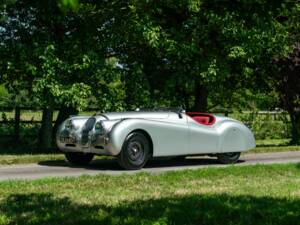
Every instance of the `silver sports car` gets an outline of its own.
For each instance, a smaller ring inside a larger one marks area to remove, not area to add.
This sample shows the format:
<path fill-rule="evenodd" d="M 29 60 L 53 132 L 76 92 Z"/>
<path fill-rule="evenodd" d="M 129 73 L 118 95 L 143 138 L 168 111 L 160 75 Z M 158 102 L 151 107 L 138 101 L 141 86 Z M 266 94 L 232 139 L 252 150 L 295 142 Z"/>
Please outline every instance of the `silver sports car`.
<path fill-rule="evenodd" d="M 203 113 L 191 112 L 186 112 L 181 109 L 154 109 L 152 110 L 140 110 L 129 112 L 123 112 L 99 113 L 91 117 L 85 116 L 77 116 L 71 117 L 62 123 L 57 133 L 57 144 L 60 150 L 64 152 L 67 159 L 71 163 L 79 165 L 88 164 L 92 159 L 94 155 L 103 155 L 116 156 L 121 167 L 125 169 L 141 169 L 151 157 L 173 157 L 182 158 L 193 155 L 203 155 L 216 156 L 221 163 L 233 163 L 237 161 L 242 151 L 246 151 L 255 147 L 255 139 L 253 133 L 242 123 L 236 120 L 230 118 Z"/>

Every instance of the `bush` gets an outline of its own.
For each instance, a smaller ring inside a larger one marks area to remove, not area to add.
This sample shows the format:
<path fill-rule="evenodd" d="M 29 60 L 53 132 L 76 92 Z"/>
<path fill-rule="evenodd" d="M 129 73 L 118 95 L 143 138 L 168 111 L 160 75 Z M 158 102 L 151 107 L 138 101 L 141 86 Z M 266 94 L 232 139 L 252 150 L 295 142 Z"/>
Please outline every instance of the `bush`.
<path fill-rule="evenodd" d="M 235 113 L 228 115 L 231 117 L 239 120 L 245 123 L 254 133 L 256 139 L 280 139 L 291 138 L 290 130 L 291 128 L 291 124 L 289 120 L 289 118 L 286 113 L 274 114 L 263 113 L 255 112 L 246 112 L 244 113 Z"/>

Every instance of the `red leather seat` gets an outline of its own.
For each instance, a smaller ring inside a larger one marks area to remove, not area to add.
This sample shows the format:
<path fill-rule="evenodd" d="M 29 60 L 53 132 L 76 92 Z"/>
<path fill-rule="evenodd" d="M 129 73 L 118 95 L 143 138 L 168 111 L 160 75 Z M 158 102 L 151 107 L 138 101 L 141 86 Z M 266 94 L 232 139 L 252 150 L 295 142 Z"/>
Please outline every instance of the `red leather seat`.
<path fill-rule="evenodd" d="M 198 123 L 204 125 L 213 125 L 215 123 L 216 119 L 212 114 L 203 113 L 193 112 L 187 112 L 186 114 L 189 116 Z"/>
<path fill-rule="evenodd" d="M 196 116 L 192 117 L 194 120 L 201 124 L 208 125 L 209 123 L 209 117 L 205 116 Z"/>

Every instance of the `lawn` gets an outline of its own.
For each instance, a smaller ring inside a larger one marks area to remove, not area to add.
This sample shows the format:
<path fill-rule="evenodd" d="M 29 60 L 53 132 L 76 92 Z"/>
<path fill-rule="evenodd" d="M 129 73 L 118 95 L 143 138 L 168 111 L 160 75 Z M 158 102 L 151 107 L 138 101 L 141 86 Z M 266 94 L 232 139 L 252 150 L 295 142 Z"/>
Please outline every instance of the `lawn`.
<path fill-rule="evenodd" d="M 113 176 L 101 175 L 94 177 L 85 176 L 78 178 L 55 178 L 31 181 L 8 181 L 0 183 L 0 224 L 30 224 L 34 225 L 47 224 L 138 224 L 252 224 L 299 224 L 300 218 L 300 164 L 286 164 L 284 165 L 264 165 L 237 167 L 233 166 L 225 168 L 213 168 L 190 171 L 169 172 L 156 176 L 144 173 L 132 175 Z"/>
<path fill-rule="evenodd" d="M 22 164 L 37 163 L 43 161 L 61 160 L 64 159 L 64 155 L 62 154 L 0 154 L 0 166 L 3 165 Z"/>
<path fill-rule="evenodd" d="M 265 140 L 256 140 L 256 145 L 258 146 L 254 149 L 248 152 L 246 152 L 246 154 L 251 153 L 257 153 L 276 152 L 295 151 L 300 151 L 300 145 L 289 145 L 290 139 L 267 139 Z"/>

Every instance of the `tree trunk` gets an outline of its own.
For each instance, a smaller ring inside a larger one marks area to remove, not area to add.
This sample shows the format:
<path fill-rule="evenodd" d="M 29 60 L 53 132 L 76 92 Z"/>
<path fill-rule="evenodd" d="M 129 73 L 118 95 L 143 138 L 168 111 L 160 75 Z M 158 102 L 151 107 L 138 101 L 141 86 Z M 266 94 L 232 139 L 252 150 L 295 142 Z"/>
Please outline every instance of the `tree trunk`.
<path fill-rule="evenodd" d="M 20 127 L 20 118 L 21 114 L 20 110 L 21 111 L 19 107 L 16 107 L 15 109 L 15 113 L 14 128 L 14 139 L 17 143 L 19 141 Z"/>
<path fill-rule="evenodd" d="M 207 110 L 207 105 L 208 91 L 205 85 L 201 84 L 198 82 L 196 82 L 195 87 L 195 100 L 194 104 L 193 111 L 198 112 L 206 112 Z"/>
<path fill-rule="evenodd" d="M 297 135 L 295 139 L 295 141 L 299 146 L 300 142 L 300 112 L 299 112 L 296 118 L 296 123 Z"/>
<path fill-rule="evenodd" d="M 290 119 L 291 119 L 291 123 L 292 127 L 291 126 L 292 132 L 292 137 L 291 144 L 299 144 L 300 142 L 300 112 L 296 112 L 293 110 L 294 111 L 289 111 Z"/>
<path fill-rule="evenodd" d="M 42 124 L 39 133 L 39 137 L 38 144 L 39 148 L 45 149 L 48 150 L 52 148 L 52 129 L 53 111 L 53 103 L 54 102 L 50 101 L 48 106 L 44 108 L 43 107 Z"/>
<path fill-rule="evenodd" d="M 78 114 L 78 110 L 76 110 L 76 109 L 72 107 L 68 107 L 63 105 L 60 109 L 56 120 L 54 125 L 52 134 L 54 138 L 53 140 L 55 144 L 55 137 L 57 130 L 61 123 L 65 120 L 71 115 L 76 115 Z"/>

